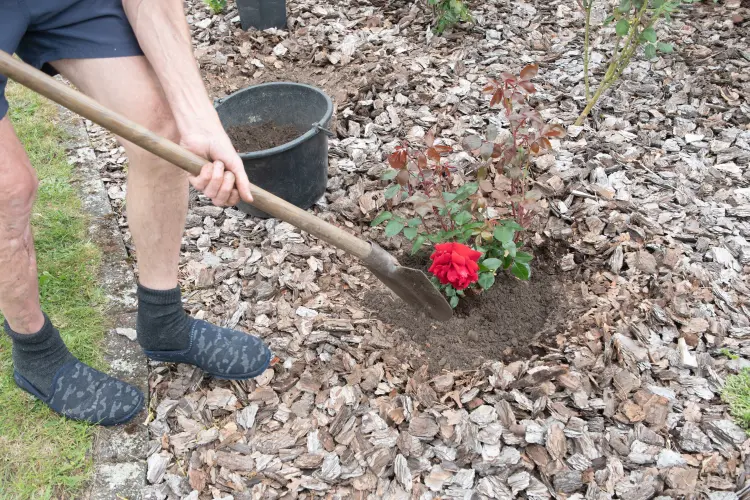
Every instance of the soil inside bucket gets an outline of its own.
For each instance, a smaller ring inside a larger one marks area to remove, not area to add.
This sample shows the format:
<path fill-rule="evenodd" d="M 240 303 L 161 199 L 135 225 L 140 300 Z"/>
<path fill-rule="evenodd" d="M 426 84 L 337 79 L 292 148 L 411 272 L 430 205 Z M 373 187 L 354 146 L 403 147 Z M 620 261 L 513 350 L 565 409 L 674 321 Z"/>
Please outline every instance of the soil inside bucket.
<path fill-rule="evenodd" d="M 381 320 L 404 330 L 404 341 L 415 343 L 417 348 L 426 354 L 426 361 L 433 373 L 443 369 L 474 369 L 486 360 L 499 360 L 507 362 L 529 358 L 535 354 L 542 354 L 547 350 L 543 347 L 554 343 L 555 327 L 562 321 L 566 307 L 561 278 L 552 273 L 551 267 L 538 264 L 532 267 L 532 278 L 527 282 L 519 280 L 506 272 L 498 272 L 495 285 L 488 291 L 472 297 L 465 296 L 454 311 L 454 317 L 446 322 L 433 321 L 425 316 L 416 319 L 414 311 L 389 294 L 371 292 L 367 298 L 369 305 Z M 427 271 L 428 257 L 423 255 L 417 258 L 409 257 L 398 258 L 402 265 Z"/>
<path fill-rule="evenodd" d="M 237 152 L 242 153 L 254 152 L 274 148 L 290 142 L 304 134 L 293 125 L 279 125 L 272 122 L 264 122 L 259 124 L 234 126 L 227 129 L 227 133 L 231 141 Z"/>

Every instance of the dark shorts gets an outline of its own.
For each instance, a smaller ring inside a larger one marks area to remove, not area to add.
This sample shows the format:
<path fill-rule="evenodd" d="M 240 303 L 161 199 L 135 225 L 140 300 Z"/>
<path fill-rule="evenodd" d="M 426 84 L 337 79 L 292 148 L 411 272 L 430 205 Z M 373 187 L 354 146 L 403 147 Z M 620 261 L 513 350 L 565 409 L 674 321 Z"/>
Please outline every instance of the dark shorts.
<path fill-rule="evenodd" d="M 122 7 L 122 0 L 0 0 L 0 49 L 9 53 L 15 53 L 25 62 L 54 76 L 57 72 L 48 63 L 62 59 L 106 58 L 143 55 Z M 7 79 L 0 74 L 0 120 L 6 113 L 9 107 L 4 95 Z"/>

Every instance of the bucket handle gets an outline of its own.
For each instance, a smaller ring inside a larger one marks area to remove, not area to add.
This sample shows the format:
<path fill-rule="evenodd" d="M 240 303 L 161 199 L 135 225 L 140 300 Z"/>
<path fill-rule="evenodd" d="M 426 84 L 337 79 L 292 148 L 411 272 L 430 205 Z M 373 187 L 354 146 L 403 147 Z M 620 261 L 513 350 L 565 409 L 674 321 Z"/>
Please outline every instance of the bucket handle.
<path fill-rule="evenodd" d="M 337 135 L 336 134 L 327 128 L 323 127 L 320 123 L 314 123 L 312 127 L 318 131 L 319 132 L 323 131 L 322 132 L 326 133 L 329 137 L 334 137 Z"/>

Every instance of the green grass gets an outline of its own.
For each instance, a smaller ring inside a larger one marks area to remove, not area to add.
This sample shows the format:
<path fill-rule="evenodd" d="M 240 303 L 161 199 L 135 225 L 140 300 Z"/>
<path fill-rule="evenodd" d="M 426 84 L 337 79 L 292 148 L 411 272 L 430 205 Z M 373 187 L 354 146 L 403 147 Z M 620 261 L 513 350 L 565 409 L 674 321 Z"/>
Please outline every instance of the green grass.
<path fill-rule="evenodd" d="M 744 368 L 736 375 L 731 375 L 727 377 L 724 388 L 722 392 L 722 399 L 729 404 L 731 413 L 738 423 L 747 430 L 750 430 L 750 369 Z"/>
<path fill-rule="evenodd" d="M 19 86 L 10 84 L 6 92 L 11 104 L 10 117 L 18 135 L 25 146 L 40 179 L 39 194 L 34 210 L 33 224 L 40 277 L 41 306 L 59 329 L 69 348 L 79 359 L 103 369 L 103 361 L 98 349 L 107 325 L 103 314 L 104 296 L 96 283 L 101 254 L 87 236 L 87 221 L 82 212 L 80 201 L 72 184 L 72 171 L 67 162 L 63 145 L 64 133 L 55 126 L 56 108 L 48 101 Z M 64 419 L 16 387 L 12 377 L 11 344 L 4 333 L 0 338 L 0 490 L 0 499 L 74 498 L 87 481 L 91 470 L 90 450 L 94 427 Z"/>

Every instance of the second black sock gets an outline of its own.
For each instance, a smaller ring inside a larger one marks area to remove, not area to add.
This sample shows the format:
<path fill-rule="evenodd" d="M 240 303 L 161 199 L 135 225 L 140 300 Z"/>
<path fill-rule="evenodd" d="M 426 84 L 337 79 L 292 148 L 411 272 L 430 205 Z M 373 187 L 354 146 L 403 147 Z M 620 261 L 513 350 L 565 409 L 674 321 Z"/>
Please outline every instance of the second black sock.
<path fill-rule="evenodd" d="M 138 301 L 137 326 L 137 338 L 143 349 L 154 351 L 181 350 L 188 348 L 190 341 L 190 330 L 193 320 L 187 315 L 182 306 L 180 286 L 173 289 L 165 290 L 155 290 L 144 287 L 139 284 L 137 289 Z"/>

